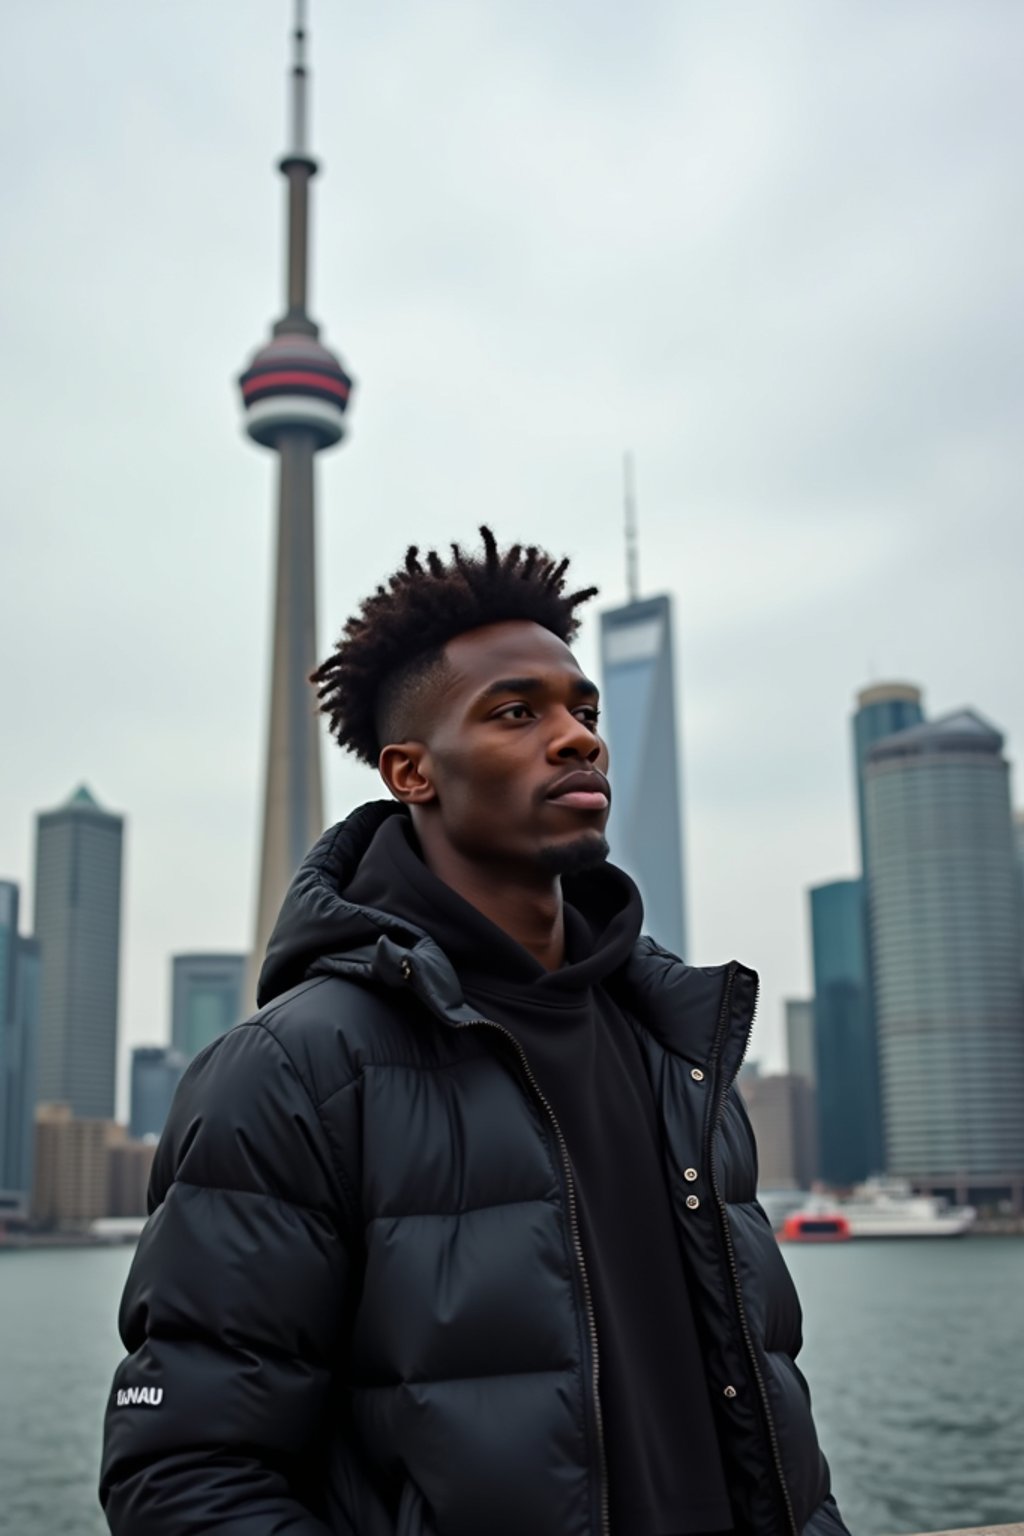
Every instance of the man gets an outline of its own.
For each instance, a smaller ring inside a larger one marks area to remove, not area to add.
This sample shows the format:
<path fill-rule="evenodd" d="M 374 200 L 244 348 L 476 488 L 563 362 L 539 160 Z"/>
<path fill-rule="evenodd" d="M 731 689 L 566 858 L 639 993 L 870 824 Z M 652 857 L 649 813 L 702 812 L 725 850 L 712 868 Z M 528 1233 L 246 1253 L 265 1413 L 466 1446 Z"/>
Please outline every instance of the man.
<path fill-rule="evenodd" d="M 740 964 L 693 970 L 643 937 L 637 888 L 607 861 L 608 756 L 598 730 L 598 695 L 568 648 L 586 592 L 565 593 L 565 568 L 534 548 L 500 551 L 486 528 L 482 556 L 408 553 L 405 566 L 365 602 L 314 679 L 337 741 L 378 767 L 393 799 L 364 806 L 319 840 L 293 882 L 261 970 L 258 1013 L 201 1053 L 182 1082 L 153 1169 L 150 1222 L 138 1248 L 120 1314 L 126 1349 L 109 1404 L 101 1497 L 118 1536 L 689 1536 L 702 1532 L 842 1534 L 795 1355 L 801 1342 L 799 1304 L 755 1195 L 755 1147 L 733 1082 L 748 1041 L 758 979 Z"/>

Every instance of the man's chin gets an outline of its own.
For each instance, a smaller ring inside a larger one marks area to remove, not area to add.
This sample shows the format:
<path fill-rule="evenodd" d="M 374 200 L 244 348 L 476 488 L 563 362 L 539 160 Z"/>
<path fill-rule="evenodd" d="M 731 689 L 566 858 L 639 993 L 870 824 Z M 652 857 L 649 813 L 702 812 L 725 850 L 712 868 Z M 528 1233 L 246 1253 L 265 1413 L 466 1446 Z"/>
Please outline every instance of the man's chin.
<path fill-rule="evenodd" d="M 594 831 L 585 833 L 569 841 L 543 846 L 538 852 L 538 861 L 547 872 L 559 876 L 575 875 L 600 866 L 608 859 L 609 845 L 602 833 Z"/>

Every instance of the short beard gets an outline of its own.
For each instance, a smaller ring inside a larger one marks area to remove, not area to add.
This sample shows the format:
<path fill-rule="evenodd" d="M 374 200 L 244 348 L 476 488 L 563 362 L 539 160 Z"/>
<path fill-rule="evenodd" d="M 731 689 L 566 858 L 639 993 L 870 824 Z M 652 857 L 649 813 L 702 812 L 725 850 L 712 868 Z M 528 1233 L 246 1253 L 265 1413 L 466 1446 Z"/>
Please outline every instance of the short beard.
<path fill-rule="evenodd" d="M 571 842 L 542 847 L 538 852 L 538 863 L 549 875 L 570 876 L 579 874 L 599 866 L 607 860 L 609 853 L 609 844 L 603 835 L 587 833 Z"/>

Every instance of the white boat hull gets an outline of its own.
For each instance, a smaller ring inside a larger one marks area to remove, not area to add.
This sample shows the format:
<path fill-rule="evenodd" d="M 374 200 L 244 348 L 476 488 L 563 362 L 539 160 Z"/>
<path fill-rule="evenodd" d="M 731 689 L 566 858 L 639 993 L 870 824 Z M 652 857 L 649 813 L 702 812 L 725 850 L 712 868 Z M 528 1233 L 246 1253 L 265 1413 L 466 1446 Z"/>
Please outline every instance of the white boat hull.
<path fill-rule="evenodd" d="M 794 1214 L 819 1217 L 840 1214 L 848 1225 L 850 1239 L 951 1238 L 965 1235 L 976 1221 L 977 1211 L 969 1205 L 952 1205 L 945 1197 L 914 1193 L 906 1180 L 876 1177 L 856 1186 L 848 1198 L 839 1200 L 817 1193 L 808 1194 L 797 1208 L 792 1202 L 801 1200 L 801 1192 L 765 1191 L 765 1203 L 770 1199 L 787 1206 L 786 1215 Z"/>
<path fill-rule="evenodd" d="M 898 1218 L 882 1219 L 869 1215 L 858 1216 L 845 1207 L 845 1213 L 850 1224 L 850 1239 L 913 1238 L 944 1238 L 964 1236 L 973 1224 L 975 1214 L 973 1210 L 955 1213 L 935 1218 L 902 1220 Z"/>
<path fill-rule="evenodd" d="M 852 1238 L 947 1238 L 965 1235 L 976 1219 L 977 1211 L 969 1205 L 954 1206 L 944 1197 L 914 1193 L 904 1180 L 875 1178 L 857 1187 L 841 1207 L 849 1222 Z"/>

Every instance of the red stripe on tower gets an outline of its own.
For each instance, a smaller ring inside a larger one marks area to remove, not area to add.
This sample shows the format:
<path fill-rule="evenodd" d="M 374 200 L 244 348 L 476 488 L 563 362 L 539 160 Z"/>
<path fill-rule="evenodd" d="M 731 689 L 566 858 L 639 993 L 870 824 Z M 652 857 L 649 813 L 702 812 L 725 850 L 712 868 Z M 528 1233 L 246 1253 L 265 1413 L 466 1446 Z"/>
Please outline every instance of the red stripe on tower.
<path fill-rule="evenodd" d="M 347 380 L 310 371 L 284 370 L 272 372 L 255 373 L 244 379 L 241 384 L 243 399 L 247 402 L 258 393 L 268 390 L 277 390 L 300 387 L 328 393 L 343 401 L 347 401 L 351 386 Z"/>

